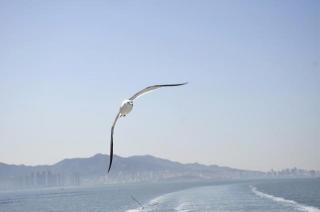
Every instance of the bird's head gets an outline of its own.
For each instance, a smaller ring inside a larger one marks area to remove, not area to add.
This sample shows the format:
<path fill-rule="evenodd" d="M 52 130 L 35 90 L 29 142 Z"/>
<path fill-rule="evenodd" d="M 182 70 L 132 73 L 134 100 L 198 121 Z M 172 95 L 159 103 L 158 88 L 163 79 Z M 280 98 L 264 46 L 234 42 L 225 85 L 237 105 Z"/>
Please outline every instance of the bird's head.
<path fill-rule="evenodd" d="M 123 106 L 124 105 L 129 105 L 127 104 L 133 105 L 133 101 L 131 100 L 130 100 L 127 99 L 123 101 L 121 105 Z"/>

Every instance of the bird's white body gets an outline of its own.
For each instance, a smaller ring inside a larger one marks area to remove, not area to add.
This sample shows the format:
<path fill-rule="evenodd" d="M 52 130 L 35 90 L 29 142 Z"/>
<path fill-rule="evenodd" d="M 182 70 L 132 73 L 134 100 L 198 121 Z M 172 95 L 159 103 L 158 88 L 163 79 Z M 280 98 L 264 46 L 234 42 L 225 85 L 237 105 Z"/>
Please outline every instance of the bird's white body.
<path fill-rule="evenodd" d="M 124 100 L 121 105 L 120 108 L 120 116 L 124 116 L 123 117 L 127 115 L 129 113 L 130 113 L 133 107 L 133 101 L 131 100 Z"/>

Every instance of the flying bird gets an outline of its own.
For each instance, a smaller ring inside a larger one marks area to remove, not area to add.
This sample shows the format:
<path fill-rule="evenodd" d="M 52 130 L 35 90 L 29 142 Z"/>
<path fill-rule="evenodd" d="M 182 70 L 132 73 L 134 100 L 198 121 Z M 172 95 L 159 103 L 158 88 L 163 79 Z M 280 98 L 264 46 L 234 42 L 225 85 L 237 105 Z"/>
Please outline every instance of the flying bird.
<path fill-rule="evenodd" d="M 108 174 L 111 168 L 113 157 L 113 139 L 114 129 L 118 119 L 121 117 L 126 117 L 126 115 L 130 113 L 133 107 L 133 101 L 139 97 L 154 90 L 159 88 L 166 87 L 181 86 L 187 84 L 187 82 L 183 82 L 185 83 L 173 84 L 167 84 L 155 85 L 147 87 L 142 90 L 138 92 L 128 99 L 125 99 L 122 103 L 120 107 L 119 111 L 112 125 L 111 129 L 111 133 L 110 152 L 110 156 L 108 172 Z"/>

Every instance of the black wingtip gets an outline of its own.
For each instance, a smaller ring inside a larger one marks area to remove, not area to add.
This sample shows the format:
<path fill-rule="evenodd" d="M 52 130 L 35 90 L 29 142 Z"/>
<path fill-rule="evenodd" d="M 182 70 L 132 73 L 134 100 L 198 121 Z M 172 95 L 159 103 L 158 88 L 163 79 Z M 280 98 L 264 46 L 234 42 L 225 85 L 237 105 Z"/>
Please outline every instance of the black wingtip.
<path fill-rule="evenodd" d="M 175 84 L 176 86 L 180 86 L 188 84 L 188 82 L 182 82 L 184 83 Z"/>
<path fill-rule="evenodd" d="M 163 84 L 158 86 L 163 86 L 167 87 L 168 85 L 168 87 L 175 86 L 180 86 L 188 84 L 188 82 L 182 82 L 184 83 L 170 84 Z"/>
<path fill-rule="evenodd" d="M 113 156 L 114 155 L 110 154 L 109 163 L 108 172 L 109 174 L 112 164 Z"/>
<path fill-rule="evenodd" d="M 113 129 L 112 127 L 111 140 L 110 145 L 110 149 L 109 164 L 108 172 L 109 174 L 112 165 L 113 157 Z"/>
<path fill-rule="evenodd" d="M 108 170 L 108 174 L 110 172 L 112 161 L 111 157 L 109 160 L 110 160 Z"/>
<path fill-rule="evenodd" d="M 108 160 L 110 160 L 108 169 L 108 173 L 109 173 L 111 168 L 112 162 L 112 157 L 110 155 L 110 159 Z"/>

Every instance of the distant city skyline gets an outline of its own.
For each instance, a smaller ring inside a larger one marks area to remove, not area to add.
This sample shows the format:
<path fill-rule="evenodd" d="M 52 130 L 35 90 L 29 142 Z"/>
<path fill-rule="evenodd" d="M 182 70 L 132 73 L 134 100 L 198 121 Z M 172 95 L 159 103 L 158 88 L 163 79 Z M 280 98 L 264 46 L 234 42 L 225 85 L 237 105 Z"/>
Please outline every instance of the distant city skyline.
<path fill-rule="evenodd" d="M 223 179 L 227 180 L 270 179 L 279 179 L 316 178 L 320 177 L 320 170 L 306 170 L 294 168 L 279 170 L 272 170 L 265 172 L 251 170 L 235 169 L 231 167 L 211 166 L 196 163 L 190 164 L 183 164 L 168 160 L 154 157 L 149 155 L 143 156 L 136 156 L 125 158 L 114 158 L 118 161 L 116 167 L 107 175 L 105 170 L 109 158 L 105 155 L 101 154 L 97 154 L 87 158 L 72 158 L 60 161 L 54 165 L 44 166 L 23 166 L 0 164 L 0 171 L 1 175 L 0 182 L 0 189 L 54 187 L 59 186 L 78 186 L 121 183 L 154 182 L 168 181 L 173 182 L 177 180 L 182 181 L 186 181 L 219 180 Z"/>
<path fill-rule="evenodd" d="M 0 1 L 0 162 L 31 165 L 52 164 L 64 158 L 88 157 L 98 153 L 109 154 L 110 127 L 121 102 L 146 86 L 161 83 L 189 82 L 187 86 L 169 91 L 165 89 L 137 100 L 132 111 L 126 119 L 119 120 L 115 133 L 115 154 L 126 157 L 133 155 L 151 155 L 185 163 L 214 164 L 242 169 L 267 171 L 294 167 L 320 170 L 320 13 L 320 2 L 315 0 L 297 1 L 196 1 L 192 0 L 182 1 L 157 0 L 153 1 Z"/>

